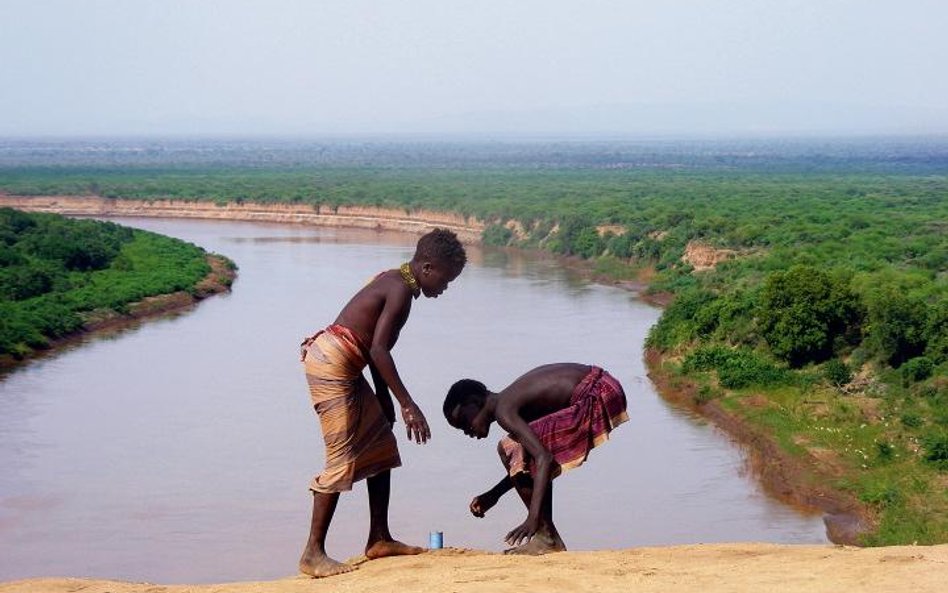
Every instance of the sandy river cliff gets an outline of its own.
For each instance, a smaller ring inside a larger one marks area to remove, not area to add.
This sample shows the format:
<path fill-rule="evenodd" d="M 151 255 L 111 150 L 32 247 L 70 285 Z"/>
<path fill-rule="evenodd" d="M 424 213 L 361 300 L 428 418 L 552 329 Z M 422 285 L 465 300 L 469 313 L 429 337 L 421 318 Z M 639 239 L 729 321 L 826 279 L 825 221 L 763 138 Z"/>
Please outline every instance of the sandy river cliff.
<path fill-rule="evenodd" d="M 482 221 L 455 214 L 422 210 L 412 210 L 351 206 L 330 207 L 326 205 L 229 203 L 223 206 L 209 201 L 115 199 L 96 196 L 17 196 L 0 193 L 0 207 L 11 207 L 27 211 L 46 212 L 78 216 L 126 216 L 240 220 L 318 225 L 325 227 L 339 227 L 372 229 L 422 234 L 436 227 L 446 228 L 455 232 L 463 242 L 478 243 L 485 225 Z"/>

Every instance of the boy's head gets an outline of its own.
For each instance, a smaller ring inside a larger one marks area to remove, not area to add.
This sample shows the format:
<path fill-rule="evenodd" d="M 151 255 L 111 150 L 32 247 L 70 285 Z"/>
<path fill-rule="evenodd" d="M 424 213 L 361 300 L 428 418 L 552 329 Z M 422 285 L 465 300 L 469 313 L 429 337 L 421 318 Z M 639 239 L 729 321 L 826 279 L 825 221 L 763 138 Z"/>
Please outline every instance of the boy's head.
<path fill-rule="evenodd" d="M 418 270 L 417 279 L 421 289 L 426 297 L 436 297 L 445 291 L 448 284 L 459 276 L 467 261 L 465 249 L 454 232 L 444 229 L 436 228 L 420 238 L 417 244 L 413 260 Z"/>
<path fill-rule="evenodd" d="M 450 426 L 460 430 L 470 437 L 480 439 L 486 437 L 489 430 L 490 420 L 484 412 L 487 398 L 489 392 L 484 384 L 472 379 L 463 379 L 453 384 L 446 395 L 443 407 L 443 413 Z"/>

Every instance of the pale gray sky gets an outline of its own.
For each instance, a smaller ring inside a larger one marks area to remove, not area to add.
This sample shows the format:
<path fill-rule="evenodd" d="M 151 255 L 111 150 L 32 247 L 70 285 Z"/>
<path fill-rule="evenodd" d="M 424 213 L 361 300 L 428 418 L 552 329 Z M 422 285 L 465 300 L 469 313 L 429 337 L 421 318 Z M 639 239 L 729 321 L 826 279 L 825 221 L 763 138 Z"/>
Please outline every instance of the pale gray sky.
<path fill-rule="evenodd" d="M 948 0 L 344 0 L 0 0 L 0 136 L 155 134 L 450 134 L 462 133 L 617 134 L 948 133 Z"/>

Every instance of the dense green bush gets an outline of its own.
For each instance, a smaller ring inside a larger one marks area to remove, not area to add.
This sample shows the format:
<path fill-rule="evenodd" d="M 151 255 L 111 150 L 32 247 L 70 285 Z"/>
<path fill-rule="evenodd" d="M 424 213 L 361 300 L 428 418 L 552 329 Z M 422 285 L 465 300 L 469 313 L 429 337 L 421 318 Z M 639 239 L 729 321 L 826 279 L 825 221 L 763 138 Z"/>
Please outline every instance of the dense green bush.
<path fill-rule="evenodd" d="M 942 296 L 937 302 L 928 309 L 928 326 L 926 330 L 926 346 L 925 355 L 931 359 L 936 365 L 948 362 L 948 296 Z"/>
<path fill-rule="evenodd" d="M 734 349 L 722 346 L 701 346 L 687 355 L 683 364 L 683 371 L 687 372 L 716 370 L 721 386 L 732 389 L 738 389 L 751 386 L 770 386 L 787 382 L 789 378 L 786 370 L 778 368 L 764 357 L 754 351 L 742 348 Z"/>
<path fill-rule="evenodd" d="M 129 303 L 154 295 L 190 289 L 210 271 L 201 248 L 174 239 L 105 222 L 86 220 L 74 220 L 50 214 L 29 214 L 0 208 L 0 233 L 7 248 L 16 254 L 16 264 L 0 266 L 0 353 L 21 357 L 34 349 L 46 347 L 50 340 L 66 336 L 82 328 L 85 313 L 102 309 L 124 312 Z"/>
<path fill-rule="evenodd" d="M 928 357 L 920 356 L 906 361 L 900 368 L 901 374 L 905 385 L 926 379 L 932 375 L 934 368 L 932 361 Z"/>
<path fill-rule="evenodd" d="M 917 294 L 909 293 L 902 287 L 891 284 L 886 284 L 877 288 L 870 293 L 868 304 L 868 315 L 869 325 L 868 340 L 881 357 L 894 367 L 900 366 L 904 361 L 923 354 L 927 346 L 928 328 L 928 307 L 924 299 Z"/>
<path fill-rule="evenodd" d="M 940 469 L 948 470 L 948 433 L 944 432 L 933 432 L 926 435 L 923 440 L 923 444 L 925 451 L 924 457 L 926 461 L 934 465 Z"/>
<path fill-rule="evenodd" d="M 765 281 L 761 295 L 759 317 L 762 335 L 775 355 L 794 366 L 825 360 L 833 355 L 837 338 L 856 335 L 862 318 L 860 302 L 845 279 L 833 279 L 823 271 L 809 266 L 797 265 L 784 272 L 773 273 Z"/>
<path fill-rule="evenodd" d="M 716 307 L 716 296 L 709 291 L 701 289 L 681 290 L 674 301 L 667 306 L 662 316 L 656 324 L 650 331 L 647 341 L 647 346 L 666 350 L 695 339 L 699 331 L 699 327 L 694 323 L 702 309 Z M 710 324 L 716 321 L 716 317 L 711 316 Z"/>
<path fill-rule="evenodd" d="M 54 265 L 44 261 L 37 261 L 31 265 L 24 262 L 20 265 L 0 266 L 0 299 L 13 300 L 22 300 L 43 294 L 52 290 L 54 282 L 58 272 Z"/>
<path fill-rule="evenodd" d="M 502 224 L 491 224 L 485 228 L 482 238 L 485 245 L 496 246 L 502 247 L 509 245 L 513 237 L 513 231 Z"/>
<path fill-rule="evenodd" d="M 826 363 L 823 372 L 826 379 L 834 387 L 839 388 L 849 383 L 852 379 L 852 372 L 848 365 L 843 361 L 839 359 L 832 359 Z"/>

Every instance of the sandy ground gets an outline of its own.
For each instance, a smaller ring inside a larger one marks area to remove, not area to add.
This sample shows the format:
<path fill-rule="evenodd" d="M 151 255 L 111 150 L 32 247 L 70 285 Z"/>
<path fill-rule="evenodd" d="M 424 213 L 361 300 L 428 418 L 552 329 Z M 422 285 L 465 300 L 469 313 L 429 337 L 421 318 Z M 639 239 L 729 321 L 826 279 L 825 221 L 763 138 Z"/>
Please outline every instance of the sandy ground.
<path fill-rule="evenodd" d="M 60 593 L 81 591 L 85 593 L 222 593 L 383 592 L 400 593 L 429 592 L 436 593 L 549 591 L 580 592 L 683 592 L 718 593 L 735 591 L 857 593 L 861 592 L 916 593 L 948 591 L 948 544 L 929 547 L 914 546 L 871 548 L 803 545 L 795 546 L 741 543 L 628 549 L 616 551 L 568 552 L 538 557 L 514 557 L 469 550 L 446 549 L 415 556 L 383 559 L 362 563 L 351 573 L 317 580 L 295 576 L 273 581 L 198 585 L 160 585 L 97 580 L 50 578 L 0 583 L 0 593 Z"/>

